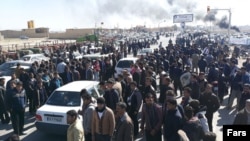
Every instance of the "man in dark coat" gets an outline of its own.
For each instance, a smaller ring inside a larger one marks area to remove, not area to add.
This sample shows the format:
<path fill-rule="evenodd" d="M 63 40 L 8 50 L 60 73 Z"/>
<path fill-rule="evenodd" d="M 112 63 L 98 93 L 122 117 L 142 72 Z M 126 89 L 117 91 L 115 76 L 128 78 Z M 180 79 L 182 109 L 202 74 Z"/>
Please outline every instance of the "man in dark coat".
<path fill-rule="evenodd" d="M 213 130 L 213 125 L 212 127 L 213 117 L 214 113 L 219 109 L 220 105 L 219 99 L 217 95 L 214 94 L 212 90 L 213 86 L 211 84 L 207 84 L 205 92 L 201 95 L 200 100 L 200 104 L 207 107 L 207 111 L 205 115 L 206 116 L 208 121 L 209 129 L 212 133 Z"/>
<path fill-rule="evenodd" d="M 114 137 L 113 141 L 133 141 L 134 139 L 133 126 L 133 122 L 129 116 L 126 112 L 126 107 L 127 107 L 125 103 L 123 102 L 118 102 L 116 106 L 116 110 L 118 118 L 116 120 L 116 124 L 115 128 Z"/>
<path fill-rule="evenodd" d="M 50 80 L 50 85 L 49 90 L 50 88 L 50 93 L 51 93 L 56 89 L 62 86 L 63 84 L 63 82 L 61 78 L 57 72 L 54 72 L 54 78 Z"/>
<path fill-rule="evenodd" d="M 147 141 L 161 141 L 162 136 L 161 138 L 162 132 L 161 134 L 162 118 L 162 107 L 154 102 L 154 95 L 150 93 L 147 93 L 145 97 L 145 103 L 142 108 L 142 112 L 141 129 L 143 133 L 145 133 Z"/>
<path fill-rule="evenodd" d="M 173 77 L 175 92 L 177 95 L 177 89 L 181 90 L 180 91 L 180 97 L 182 94 L 182 85 L 180 79 L 180 78 L 183 73 L 183 71 L 181 67 L 182 67 L 182 64 L 177 64 L 179 65 L 175 67 L 173 73 L 174 74 Z"/>
<path fill-rule="evenodd" d="M 46 101 L 48 97 L 47 94 L 45 87 L 44 88 L 43 83 L 42 81 L 38 81 L 36 87 L 34 91 L 34 102 L 35 110 L 36 112 L 37 108 L 41 107 Z"/>
<path fill-rule="evenodd" d="M 69 83 L 73 81 L 73 73 L 71 72 L 69 67 L 67 66 L 66 66 L 64 71 L 61 76 L 62 76 L 63 83 L 65 84 Z"/>
<path fill-rule="evenodd" d="M 245 105 L 244 109 L 243 109 L 237 113 L 237 114 L 234 120 L 233 124 L 236 125 L 249 125 L 250 123 L 248 119 L 250 118 L 250 99 L 247 99 L 245 103 Z"/>
<path fill-rule="evenodd" d="M 152 81 L 150 77 L 147 77 L 145 83 L 145 87 L 143 91 L 142 92 L 142 96 L 145 101 L 145 95 L 148 93 L 150 93 L 154 95 L 154 100 L 157 101 L 157 98 L 155 90 L 153 86 L 151 85 Z"/>
<path fill-rule="evenodd" d="M 115 82 L 115 80 L 111 79 L 109 79 L 107 83 L 107 90 L 106 90 L 104 95 L 103 96 L 105 99 L 106 106 L 113 110 L 114 112 L 116 109 L 116 103 L 120 102 L 119 101 L 119 92 L 113 88 L 113 86 Z"/>
<path fill-rule="evenodd" d="M 172 83 L 171 82 L 171 78 L 167 77 L 163 77 L 162 80 L 163 84 L 160 86 L 160 90 L 159 103 L 163 104 L 165 101 L 166 96 L 166 92 L 169 90 L 173 90 L 174 92 L 174 87 Z"/>
<path fill-rule="evenodd" d="M 138 115 L 142 102 L 142 97 L 141 93 L 137 87 L 137 83 L 134 81 L 130 83 L 131 93 L 128 97 L 127 100 L 128 107 L 127 109 L 128 113 L 132 120 L 134 124 L 134 136 L 137 136 L 139 131 L 139 128 Z"/>
<path fill-rule="evenodd" d="M 250 84 L 244 84 L 243 89 L 243 91 L 240 98 L 239 104 L 238 111 L 242 110 L 245 106 L 245 103 L 247 99 L 250 99 Z"/>
<path fill-rule="evenodd" d="M 205 59 L 204 60 L 204 56 L 201 56 L 200 60 L 198 62 L 199 72 L 206 72 L 207 63 Z"/>
<path fill-rule="evenodd" d="M 17 82 L 16 84 L 16 88 L 14 88 L 12 92 L 8 95 L 7 100 L 8 105 L 9 105 L 11 116 L 11 120 L 14 131 L 14 133 L 20 135 L 24 135 L 23 131 L 24 129 L 24 119 L 25 109 L 27 102 L 26 98 L 27 99 L 25 90 L 23 88 L 23 83 L 21 82 Z"/>
<path fill-rule="evenodd" d="M 167 111 L 164 116 L 163 130 L 164 132 L 164 139 L 168 141 L 176 141 L 180 140 L 180 138 L 177 132 L 180 129 L 182 129 L 183 123 L 182 115 L 181 114 L 177 107 L 177 100 L 171 98 L 166 101 Z"/>
<path fill-rule="evenodd" d="M 0 116 L 1 122 L 2 124 L 6 124 L 10 122 L 10 119 L 9 114 L 7 110 L 6 103 L 6 90 L 4 86 L 5 82 L 5 78 L 0 78 Z"/>
<path fill-rule="evenodd" d="M 132 75 L 134 82 L 135 80 L 137 84 L 140 84 L 140 78 L 141 76 L 140 71 L 138 65 L 134 65 L 135 71 Z"/>
<path fill-rule="evenodd" d="M 199 99 L 200 97 L 200 92 L 201 94 L 199 85 L 198 81 L 198 77 L 196 73 L 193 73 L 191 76 L 191 83 L 187 86 L 190 87 L 192 91 L 191 90 L 191 95 L 192 99 Z"/>
<path fill-rule="evenodd" d="M 86 64 L 86 80 L 93 80 L 93 71 L 90 66 L 90 64 L 88 61 Z"/>
<path fill-rule="evenodd" d="M 199 118 L 194 115 L 194 112 L 192 107 L 190 106 L 186 106 L 185 109 L 185 114 L 186 120 L 183 126 L 183 129 L 187 135 L 188 139 L 191 141 L 201 141 L 203 139 L 205 132 L 204 132 L 201 124 Z"/>

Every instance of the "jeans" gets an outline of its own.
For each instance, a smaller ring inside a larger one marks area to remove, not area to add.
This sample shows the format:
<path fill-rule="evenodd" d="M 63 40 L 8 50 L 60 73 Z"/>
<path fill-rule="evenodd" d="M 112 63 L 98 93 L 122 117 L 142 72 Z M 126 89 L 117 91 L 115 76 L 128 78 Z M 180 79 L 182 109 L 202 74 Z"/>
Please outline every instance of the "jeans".
<path fill-rule="evenodd" d="M 95 81 L 99 81 L 99 72 L 94 72 L 94 79 Z"/>

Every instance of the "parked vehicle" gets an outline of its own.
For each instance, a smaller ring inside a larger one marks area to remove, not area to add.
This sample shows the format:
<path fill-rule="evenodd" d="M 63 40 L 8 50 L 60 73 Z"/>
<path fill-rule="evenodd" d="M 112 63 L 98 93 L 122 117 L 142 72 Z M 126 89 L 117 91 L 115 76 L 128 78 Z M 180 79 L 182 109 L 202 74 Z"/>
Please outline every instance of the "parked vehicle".
<path fill-rule="evenodd" d="M 80 96 L 80 92 L 84 87 L 89 93 L 93 99 L 95 99 L 102 95 L 101 91 L 99 91 L 99 82 L 97 81 L 75 81 L 70 83 L 69 83 L 55 90 L 50 96 L 44 105 L 37 110 L 36 115 L 36 121 L 35 125 L 38 130 L 42 132 L 56 134 L 66 135 L 67 133 L 67 129 L 69 125 L 67 123 L 67 117 L 66 112 L 73 109 L 77 111 L 81 109 L 83 104 L 83 102 Z M 80 115 L 79 119 L 82 120 L 82 118 Z"/>
<path fill-rule="evenodd" d="M 117 63 L 115 67 L 115 78 L 117 78 L 119 73 L 120 75 L 124 69 L 127 69 L 130 73 L 131 69 L 131 65 L 136 63 L 138 59 L 139 58 L 122 58 L 124 59 L 120 59 Z"/>
<path fill-rule="evenodd" d="M 14 71 L 14 70 L 19 62 L 20 66 L 21 64 L 21 67 L 27 70 L 29 69 L 32 63 L 26 62 L 22 60 L 11 60 L 13 61 L 9 61 L 4 63 L 0 65 L 0 76 L 11 76 L 11 75 Z"/>
<path fill-rule="evenodd" d="M 51 60 L 49 59 L 51 58 L 44 56 L 46 55 L 40 54 L 29 54 L 31 55 L 26 55 L 20 58 L 20 59 L 25 61 L 26 62 L 32 62 L 32 63 L 36 61 L 40 63 L 42 60 L 47 61 Z"/>
<path fill-rule="evenodd" d="M 154 50 L 151 48 L 142 48 L 144 49 L 140 50 L 138 54 L 136 55 L 140 57 L 141 56 L 147 56 L 145 55 L 154 53 Z"/>
<path fill-rule="evenodd" d="M 110 55 L 112 55 L 112 53 L 108 54 L 95 53 L 93 54 L 89 54 L 83 55 L 83 58 L 87 58 L 92 60 L 96 60 L 107 57 Z"/>
<path fill-rule="evenodd" d="M 23 40 L 26 39 L 26 40 L 30 38 L 29 37 L 24 35 L 21 35 L 19 38 Z"/>
<path fill-rule="evenodd" d="M 11 80 L 11 76 L 1 76 L 0 78 L 5 78 L 5 84 L 4 85 L 6 89 L 7 82 L 10 80 Z"/>

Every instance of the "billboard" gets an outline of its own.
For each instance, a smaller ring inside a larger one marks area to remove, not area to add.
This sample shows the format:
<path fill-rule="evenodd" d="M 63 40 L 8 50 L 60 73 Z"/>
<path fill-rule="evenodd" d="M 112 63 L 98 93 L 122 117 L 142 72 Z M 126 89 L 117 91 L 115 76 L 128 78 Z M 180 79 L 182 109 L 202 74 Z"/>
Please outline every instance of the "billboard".
<path fill-rule="evenodd" d="M 173 18 L 173 23 L 177 23 L 188 22 L 192 22 L 193 20 L 193 14 L 181 14 L 179 15 L 174 15 Z"/>
<path fill-rule="evenodd" d="M 250 45 L 250 38 L 246 37 L 239 37 L 241 38 L 237 37 L 230 37 L 230 44 L 237 45 Z"/>

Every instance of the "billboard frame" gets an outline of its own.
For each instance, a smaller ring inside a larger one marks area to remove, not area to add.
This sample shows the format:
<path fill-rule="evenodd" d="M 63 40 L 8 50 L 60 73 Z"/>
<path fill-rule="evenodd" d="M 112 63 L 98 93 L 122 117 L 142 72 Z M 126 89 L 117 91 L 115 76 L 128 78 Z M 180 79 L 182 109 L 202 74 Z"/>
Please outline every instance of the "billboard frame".
<path fill-rule="evenodd" d="M 193 14 L 176 14 L 178 15 L 173 15 L 173 23 L 177 23 L 188 22 L 193 22 Z"/>

